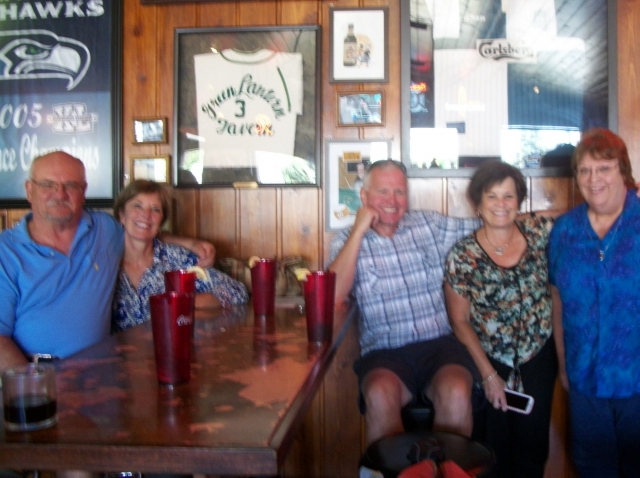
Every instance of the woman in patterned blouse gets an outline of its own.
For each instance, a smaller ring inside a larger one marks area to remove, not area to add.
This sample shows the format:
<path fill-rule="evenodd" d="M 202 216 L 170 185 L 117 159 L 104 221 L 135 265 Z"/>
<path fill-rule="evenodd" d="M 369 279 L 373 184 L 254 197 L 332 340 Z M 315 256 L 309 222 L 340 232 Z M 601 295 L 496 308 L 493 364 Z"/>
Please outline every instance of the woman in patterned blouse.
<path fill-rule="evenodd" d="M 478 168 L 469 185 L 468 195 L 484 225 L 458 242 L 450 252 L 445 266 L 445 293 L 450 320 L 455 334 L 468 348 L 483 378 L 483 385 L 489 405 L 476 420 L 474 433 L 494 449 L 497 457 L 497 477 L 543 477 L 548 454 L 551 407 L 557 370 L 557 362 L 552 332 L 552 303 L 547 275 L 546 248 L 553 219 L 532 214 L 519 216 L 518 212 L 527 192 L 523 176 L 517 168 L 502 162 L 485 162 Z M 534 397 L 533 411 L 528 415 L 507 411 L 505 387 Z"/>
<path fill-rule="evenodd" d="M 155 181 L 136 180 L 123 189 L 116 200 L 114 207 L 114 215 L 123 225 L 125 236 L 125 250 L 121 265 L 113 303 L 112 324 L 112 332 L 120 331 L 150 320 L 149 296 L 165 292 L 164 271 L 186 269 L 197 264 L 197 257 L 189 251 L 179 246 L 163 243 L 157 238 L 162 226 L 168 217 L 170 200 L 167 191 Z M 196 279 L 196 308 L 226 307 L 247 302 L 248 294 L 244 285 L 215 269 L 211 268 L 206 270 L 210 280 Z"/>

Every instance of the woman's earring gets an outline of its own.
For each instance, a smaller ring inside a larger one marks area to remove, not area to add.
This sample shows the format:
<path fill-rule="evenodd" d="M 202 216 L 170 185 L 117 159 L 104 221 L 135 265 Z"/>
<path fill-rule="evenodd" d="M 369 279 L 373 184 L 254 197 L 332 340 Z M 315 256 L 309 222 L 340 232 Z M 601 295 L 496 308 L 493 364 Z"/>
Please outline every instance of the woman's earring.
<path fill-rule="evenodd" d="M 480 218 L 482 217 L 480 212 L 481 211 L 477 210 L 477 217 Z"/>

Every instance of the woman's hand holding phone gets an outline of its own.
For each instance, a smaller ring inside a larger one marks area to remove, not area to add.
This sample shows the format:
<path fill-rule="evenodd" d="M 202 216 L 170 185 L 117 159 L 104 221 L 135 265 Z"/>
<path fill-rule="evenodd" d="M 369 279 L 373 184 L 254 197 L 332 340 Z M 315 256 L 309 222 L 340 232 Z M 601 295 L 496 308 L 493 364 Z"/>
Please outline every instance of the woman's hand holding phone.
<path fill-rule="evenodd" d="M 534 400 L 531 396 L 521 393 L 506 389 L 504 390 L 507 402 L 507 408 L 513 411 L 524 414 L 529 414 L 532 409 L 534 404 Z"/>
<path fill-rule="evenodd" d="M 504 390 L 506 386 L 505 382 L 497 373 L 492 379 L 483 384 L 486 398 L 489 403 L 496 409 L 500 409 L 506 412 L 507 410 L 507 403 Z"/>

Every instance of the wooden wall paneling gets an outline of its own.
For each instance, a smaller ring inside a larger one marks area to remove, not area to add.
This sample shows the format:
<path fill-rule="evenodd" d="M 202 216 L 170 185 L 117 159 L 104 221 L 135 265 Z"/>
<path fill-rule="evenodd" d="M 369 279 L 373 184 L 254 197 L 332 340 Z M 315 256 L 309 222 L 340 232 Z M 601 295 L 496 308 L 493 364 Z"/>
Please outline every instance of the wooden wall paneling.
<path fill-rule="evenodd" d="M 640 112 L 638 108 L 640 101 L 640 33 L 638 29 L 640 22 L 640 2 L 631 0 L 617 0 L 618 66 L 618 113 L 619 133 L 626 143 L 636 179 L 640 176 Z"/>
<path fill-rule="evenodd" d="M 256 2 L 243 1 L 238 4 L 239 14 L 239 26 L 269 26 L 280 25 L 277 16 L 277 5 L 275 1 L 254 1 Z"/>
<path fill-rule="evenodd" d="M 353 363 L 360 355 L 359 337 L 356 321 L 347 330 L 346 335 L 331 364 L 324 381 L 324 414 L 323 421 L 325 442 L 323 447 L 324 477 L 349 478 L 356 476 L 360 457 L 365 447 L 363 435 L 363 423 L 358 406 L 358 388 L 357 377 L 352 367 Z"/>
<path fill-rule="evenodd" d="M 470 178 L 447 178 L 447 198 L 445 214 L 456 217 L 476 217 L 476 212 L 475 208 L 469 201 L 466 194 L 468 186 L 470 182 Z"/>
<path fill-rule="evenodd" d="M 175 131 L 173 101 L 174 103 L 174 60 L 175 56 L 174 47 L 175 29 L 194 26 L 196 19 L 196 7 L 192 5 L 169 5 L 157 11 L 157 36 L 156 41 L 158 46 L 157 71 L 157 101 L 156 116 L 168 118 L 168 143 L 157 145 L 157 154 L 166 154 L 173 155 L 173 135 Z M 171 157 L 172 163 L 179 158 Z"/>
<path fill-rule="evenodd" d="M 283 478 L 320 478 L 328 476 L 324 474 L 324 465 L 321 461 L 321 453 L 323 440 L 321 434 L 316 431 L 321 430 L 323 401 L 323 385 L 321 385 L 302 424 L 300 431 L 293 441 L 290 449 L 285 458 L 280 476 Z"/>
<path fill-rule="evenodd" d="M 319 9 L 322 4 L 321 2 L 311 1 L 302 1 L 285 0 L 278 2 L 281 11 L 279 15 L 282 25 L 317 25 L 320 21 L 319 17 L 320 17 Z"/>
<path fill-rule="evenodd" d="M 542 178 L 532 177 L 529 189 L 530 201 L 530 211 L 537 211 L 553 209 L 556 210 L 567 210 L 571 208 L 573 201 L 571 183 L 573 178 L 559 177 L 554 177 Z"/>
<path fill-rule="evenodd" d="M 6 212 L 6 219 L 5 226 L 7 229 L 15 227 L 20 221 L 23 217 L 23 216 L 32 211 L 29 209 L 12 209 L 7 211 Z"/>
<path fill-rule="evenodd" d="M 444 199 L 444 187 L 447 179 L 439 178 L 420 179 L 414 178 L 409 180 L 409 208 L 419 210 L 434 210 L 440 212 L 444 212 L 445 208 Z"/>
<path fill-rule="evenodd" d="M 191 237 L 200 237 L 198 204 L 196 201 L 198 191 L 193 189 L 173 189 L 172 194 L 173 199 L 172 208 L 172 229 L 174 233 L 184 236 Z"/>
<path fill-rule="evenodd" d="M 266 188 L 251 190 L 239 190 L 240 194 L 239 206 L 241 211 L 240 220 L 240 238 L 239 253 L 244 259 L 254 255 L 267 258 L 277 257 L 280 248 L 279 243 L 280 239 L 276 226 L 276 219 L 277 209 L 275 188 Z"/>
<path fill-rule="evenodd" d="M 221 27 L 234 26 L 238 24 L 238 4 L 235 2 L 217 2 L 201 3 L 197 4 L 197 12 L 195 26 L 200 27 Z"/>
<path fill-rule="evenodd" d="M 311 270 L 322 269 L 321 256 L 321 247 L 322 235 L 320 228 L 322 222 L 319 217 L 319 203 L 321 199 L 321 191 L 316 188 L 282 188 L 281 195 L 281 218 L 282 256 L 301 255 L 307 260 Z"/>
<path fill-rule="evenodd" d="M 156 154 L 154 145 L 133 145 L 133 117 L 156 116 L 156 97 L 157 93 L 156 68 L 157 53 L 156 38 L 156 18 L 157 6 L 141 6 L 139 0 L 124 0 L 123 9 L 125 13 L 123 20 L 123 95 L 122 104 L 123 126 L 123 174 L 128 174 L 130 170 L 130 155 L 135 154 Z"/>
<path fill-rule="evenodd" d="M 199 196 L 200 204 L 198 222 L 200 226 L 200 236 L 204 239 L 211 241 L 216 246 L 217 258 L 229 257 L 247 259 L 247 257 L 239 257 L 238 230 L 238 219 L 239 213 L 237 203 L 239 192 L 229 188 L 201 189 Z"/>

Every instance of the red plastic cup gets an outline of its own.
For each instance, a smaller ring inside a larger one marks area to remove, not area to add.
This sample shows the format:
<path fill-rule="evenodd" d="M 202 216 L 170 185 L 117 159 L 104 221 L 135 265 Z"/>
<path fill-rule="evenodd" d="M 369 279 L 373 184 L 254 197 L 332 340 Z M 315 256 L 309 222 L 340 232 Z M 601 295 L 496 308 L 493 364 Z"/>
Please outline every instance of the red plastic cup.
<path fill-rule="evenodd" d="M 165 291 L 167 292 L 190 293 L 195 294 L 196 290 L 195 286 L 196 276 L 196 272 L 188 272 L 185 270 L 176 270 L 172 271 L 167 271 L 164 273 L 165 283 Z"/>
<path fill-rule="evenodd" d="M 251 269 L 251 280 L 253 307 L 255 315 L 273 315 L 275 310 L 276 269 L 276 264 L 275 260 L 269 259 L 260 259 Z"/>
<path fill-rule="evenodd" d="M 307 275 L 306 279 L 303 283 L 307 326 L 307 334 L 309 342 L 328 342 L 332 341 L 335 297 L 335 282 L 336 276 L 335 272 L 329 271 L 314 271 Z"/>
<path fill-rule="evenodd" d="M 191 349 L 193 330 L 193 309 L 194 305 L 193 294 L 172 292 L 150 296 L 150 309 L 153 335 L 157 374 L 159 382 L 165 384 L 175 384 L 188 381 L 190 377 Z"/>
<path fill-rule="evenodd" d="M 195 272 L 188 272 L 185 270 L 176 270 L 172 271 L 167 271 L 164 273 L 165 283 L 165 292 L 173 292 L 194 294 L 194 300 L 195 300 L 196 286 L 196 280 L 197 276 Z M 192 314 L 192 319 L 195 320 L 195 305 L 194 307 L 194 314 Z M 195 330 L 195 322 L 192 330 Z"/>

